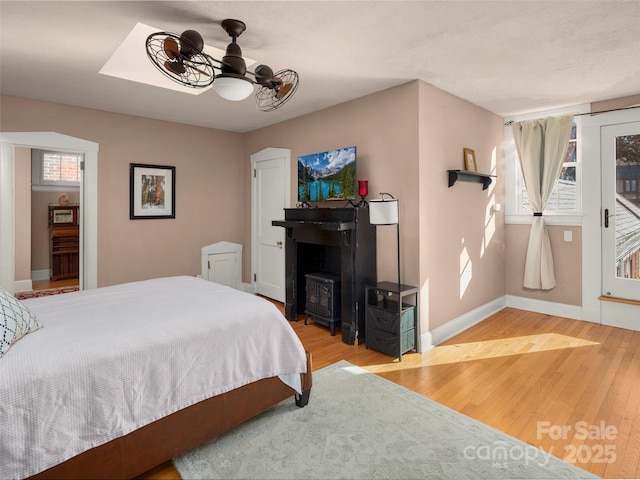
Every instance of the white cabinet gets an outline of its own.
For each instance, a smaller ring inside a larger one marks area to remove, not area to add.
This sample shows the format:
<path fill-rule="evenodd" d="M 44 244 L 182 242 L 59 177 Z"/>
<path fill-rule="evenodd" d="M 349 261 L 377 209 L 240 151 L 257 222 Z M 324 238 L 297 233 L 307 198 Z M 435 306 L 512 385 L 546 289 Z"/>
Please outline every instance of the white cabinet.
<path fill-rule="evenodd" d="M 202 278 L 217 283 L 229 286 L 237 289 L 242 290 L 241 271 L 242 273 L 242 245 L 223 241 L 202 248 Z"/>

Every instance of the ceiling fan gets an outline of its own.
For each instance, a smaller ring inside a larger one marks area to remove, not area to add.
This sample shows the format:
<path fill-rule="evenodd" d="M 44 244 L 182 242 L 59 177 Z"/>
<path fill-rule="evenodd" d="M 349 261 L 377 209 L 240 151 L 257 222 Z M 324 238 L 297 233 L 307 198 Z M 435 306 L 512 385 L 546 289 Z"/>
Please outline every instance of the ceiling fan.
<path fill-rule="evenodd" d="M 286 69 L 275 72 L 267 65 L 258 65 L 253 72 L 248 70 L 240 47 L 237 43 L 237 39 L 246 29 L 245 22 L 233 19 L 226 19 L 220 24 L 233 41 L 227 46 L 225 55 L 220 61 L 203 52 L 204 44 L 202 36 L 196 30 L 186 30 L 181 35 L 165 32 L 157 32 L 148 36 L 146 42 L 147 55 L 156 68 L 169 78 L 185 86 L 196 88 L 204 88 L 212 85 L 214 90 L 223 98 L 234 101 L 245 100 L 254 90 L 254 85 L 259 85 L 256 95 L 256 107 L 262 111 L 272 111 L 280 107 L 290 99 L 298 88 L 299 78 L 295 71 Z"/>

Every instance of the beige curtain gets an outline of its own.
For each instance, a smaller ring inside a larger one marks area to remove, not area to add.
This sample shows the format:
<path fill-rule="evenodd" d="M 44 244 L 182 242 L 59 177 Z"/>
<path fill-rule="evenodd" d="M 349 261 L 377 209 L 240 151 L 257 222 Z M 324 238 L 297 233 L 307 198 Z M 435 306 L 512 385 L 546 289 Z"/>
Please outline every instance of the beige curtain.
<path fill-rule="evenodd" d="M 554 288 L 556 284 L 551 246 L 545 222 L 542 213 L 559 176 L 569 142 L 573 118 L 573 114 L 559 117 L 551 117 L 529 121 L 515 122 L 512 127 L 517 151 L 532 209 L 534 215 L 530 233 L 525 266 L 523 286 L 526 288 L 548 290 Z"/>

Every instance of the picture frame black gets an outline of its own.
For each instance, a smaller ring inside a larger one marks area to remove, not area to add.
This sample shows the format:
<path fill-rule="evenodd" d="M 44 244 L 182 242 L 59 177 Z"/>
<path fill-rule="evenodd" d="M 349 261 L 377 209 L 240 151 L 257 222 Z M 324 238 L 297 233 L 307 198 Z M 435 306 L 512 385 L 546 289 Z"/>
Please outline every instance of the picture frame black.
<path fill-rule="evenodd" d="M 164 219 L 175 218 L 175 181 L 176 167 L 172 166 L 141 164 L 130 164 L 130 219 Z"/>

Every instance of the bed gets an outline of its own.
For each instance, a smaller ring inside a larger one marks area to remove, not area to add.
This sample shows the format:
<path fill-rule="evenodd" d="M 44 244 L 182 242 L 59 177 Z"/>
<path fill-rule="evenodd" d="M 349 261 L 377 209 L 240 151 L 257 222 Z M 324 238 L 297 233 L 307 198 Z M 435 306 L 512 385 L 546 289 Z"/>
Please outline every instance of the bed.
<path fill-rule="evenodd" d="M 43 325 L 13 343 L 0 360 L 0 478 L 132 478 L 156 466 L 292 396 L 300 407 L 306 404 L 311 386 L 311 359 L 288 322 L 270 301 L 211 282 L 187 276 L 156 279 L 22 301 L 22 305 Z"/>

